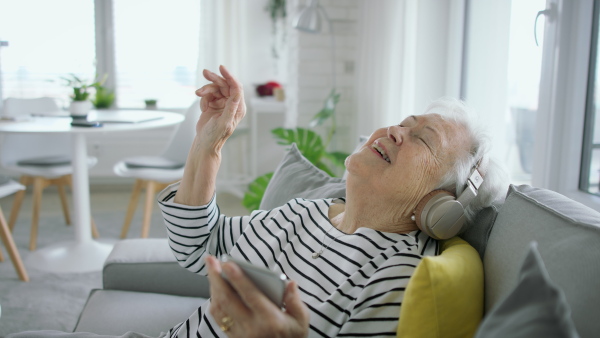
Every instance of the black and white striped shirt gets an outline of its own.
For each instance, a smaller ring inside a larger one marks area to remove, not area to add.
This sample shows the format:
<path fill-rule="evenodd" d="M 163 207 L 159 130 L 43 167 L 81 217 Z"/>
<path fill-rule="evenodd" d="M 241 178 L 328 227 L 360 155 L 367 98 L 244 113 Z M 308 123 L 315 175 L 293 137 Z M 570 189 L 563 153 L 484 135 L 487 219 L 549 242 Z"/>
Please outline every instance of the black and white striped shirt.
<path fill-rule="evenodd" d="M 268 211 L 255 211 L 250 216 L 232 217 L 221 215 L 214 196 L 209 205 L 194 207 L 177 204 L 172 201 L 179 184 L 175 184 L 162 191 L 158 198 L 167 229 L 170 246 L 180 264 L 194 273 L 207 274 L 204 258 L 207 254 L 218 256 L 225 253 L 284 274 L 297 282 L 303 300 L 310 310 L 310 337 L 377 336 L 395 336 L 404 291 L 411 275 L 423 256 L 437 254 L 438 243 L 419 230 L 407 234 L 385 233 L 371 229 L 366 225 L 352 234 L 346 234 L 333 227 L 328 217 L 329 206 L 336 202 L 332 199 L 311 200 L 295 199 L 281 207 Z M 169 330 L 169 337 L 225 336 L 210 314 L 208 300 L 184 322 Z M 313 259 L 312 255 L 323 247 L 327 247 L 319 258 Z"/>

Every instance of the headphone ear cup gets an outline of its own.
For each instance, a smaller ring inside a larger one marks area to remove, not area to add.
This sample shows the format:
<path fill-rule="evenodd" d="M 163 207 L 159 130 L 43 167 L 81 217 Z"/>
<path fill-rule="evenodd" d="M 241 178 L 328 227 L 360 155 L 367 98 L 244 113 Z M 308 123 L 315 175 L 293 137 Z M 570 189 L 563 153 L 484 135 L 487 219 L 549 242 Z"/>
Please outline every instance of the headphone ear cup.
<path fill-rule="evenodd" d="M 461 204 L 456 200 L 455 196 L 448 192 L 443 190 L 434 190 L 428 194 L 420 201 L 415 210 L 415 221 L 418 227 L 428 235 L 433 238 L 438 239 L 447 239 L 456 235 L 460 230 L 464 221 L 464 210 Z"/>

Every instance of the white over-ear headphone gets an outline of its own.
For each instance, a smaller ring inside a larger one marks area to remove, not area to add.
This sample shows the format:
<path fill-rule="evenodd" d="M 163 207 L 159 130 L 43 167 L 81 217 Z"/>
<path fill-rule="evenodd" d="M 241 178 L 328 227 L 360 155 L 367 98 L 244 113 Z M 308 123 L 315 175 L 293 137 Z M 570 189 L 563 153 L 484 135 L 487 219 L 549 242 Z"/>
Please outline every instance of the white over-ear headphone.
<path fill-rule="evenodd" d="M 480 160 L 471 173 L 468 179 L 464 190 L 457 199 L 450 192 L 442 190 L 435 190 L 426 195 L 419 203 L 416 208 L 414 214 L 416 223 L 419 228 L 431 237 L 439 240 L 448 239 L 455 236 L 462 228 L 465 222 L 465 210 L 469 204 L 477 195 L 479 187 L 483 182 L 483 178 L 479 170 Z"/>

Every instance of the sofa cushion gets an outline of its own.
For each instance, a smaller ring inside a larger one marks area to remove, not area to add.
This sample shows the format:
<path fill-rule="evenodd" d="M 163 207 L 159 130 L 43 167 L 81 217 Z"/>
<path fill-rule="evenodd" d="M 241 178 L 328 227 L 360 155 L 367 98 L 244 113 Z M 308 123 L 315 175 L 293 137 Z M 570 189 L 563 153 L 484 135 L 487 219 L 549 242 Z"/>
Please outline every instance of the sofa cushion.
<path fill-rule="evenodd" d="M 504 201 L 499 201 L 479 211 L 472 222 L 467 222 L 466 226 L 463 232 L 458 235 L 476 249 L 482 259 L 483 259 L 488 240 L 495 221 L 499 211 Z"/>
<path fill-rule="evenodd" d="M 483 266 L 477 251 L 465 241 L 458 237 L 442 242 L 442 253 L 438 256 L 430 256 L 423 258 L 417 267 L 407 286 L 402 306 L 397 333 L 397 337 L 472 337 L 475 333 L 483 315 Z"/>
<path fill-rule="evenodd" d="M 207 299 L 194 297 L 185 297 L 152 293 L 112 290 L 100 290 L 96 289 L 91 292 L 75 327 L 74 332 L 91 332 L 97 334 L 118 336 L 131 331 L 144 334 L 153 337 L 158 337 L 162 332 L 166 332 L 175 325 L 187 319 Z"/>
<path fill-rule="evenodd" d="M 506 337 L 517 338 L 539 337 L 552 338 L 572 338 L 579 337 L 570 316 L 570 309 L 562 292 L 550 279 L 537 249 L 537 242 L 531 242 L 527 254 L 519 272 L 518 283 L 506 298 L 497 304 L 485 318 L 478 330 L 476 338 L 502 338 Z"/>
<path fill-rule="evenodd" d="M 103 288 L 107 289 L 146 292 L 153 292 L 184 296 L 199 297 L 209 297 L 209 286 L 207 277 L 190 272 L 179 265 L 170 249 L 166 238 L 158 239 L 128 239 L 117 242 L 104 264 L 103 273 Z"/>
<path fill-rule="evenodd" d="M 499 213 L 489 238 L 484 258 L 486 310 L 490 310 L 494 305 L 507 296 L 517 283 L 519 269 L 531 241 L 537 241 L 540 255 L 545 263 L 550 279 L 563 291 L 572 311 L 572 318 L 577 330 L 581 336 L 593 336 L 600 332 L 600 323 L 597 319 L 598 315 L 597 304 L 600 304 L 600 292 L 590 292 L 590 288 L 596 288 L 600 279 L 600 252 L 597 248 L 600 241 L 600 213 L 553 191 L 525 186 L 510 186 L 508 195 Z"/>
<path fill-rule="evenodd" d="M 332 177 L 315 166 L 301 154 L 296 145 L 292 144 L 291 148 L 286 154 L 276 169 L 265 191 L 259 209 L 268 210 L 278 207 L 295 198 L 300 198 L 313 199 L 324 198 L 345 197 L 345 181 L 341 178 Z"/>

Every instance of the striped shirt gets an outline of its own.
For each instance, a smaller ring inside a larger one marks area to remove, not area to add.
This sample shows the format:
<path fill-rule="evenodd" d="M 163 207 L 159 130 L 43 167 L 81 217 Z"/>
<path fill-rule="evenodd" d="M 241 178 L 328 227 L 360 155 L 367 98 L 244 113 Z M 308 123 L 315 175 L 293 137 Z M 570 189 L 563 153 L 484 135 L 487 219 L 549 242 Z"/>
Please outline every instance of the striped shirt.
<path fill-rule="evenodd" d="M 329 206 L 343 200 L 327 199 L 313 200 L 295 199 L 280 207 L 269 211 L 254 211 L 250 216 L 232 217 L 221 215 L 214 196 L 208 205 L 196 207 L 182 205 L 172 202 L 178 186 L 178 182 L 164 190 L 158 198 L 167 229 L 169 244 L 180 265 L 195 273 L 207 274 L 204 258 L 207 254 L 218 256 L 227 253 L 234 257 L 246 260 L 256 265 L 266 267 L 278 273 L 283 273 L 298 284 L 302 300 L 310 310 L 310 337 L 379 336 L 395 336 L 403 295 L 409 279 L 423 256 L 438 254 L 437 242 L 418 230 L 407 234 L 386 233 L 370 229 L 367 224 L 352 234 L 345 234 L 333 226 L 328 217 Z M 177 325 L 168 332 L 170 337 L 216 336 L 226 337 L 209 313 L 210 299 L 204 303 L 184 322 Z M 313 259 L 312 254 L 324 249 L 320 257 Z"/>

